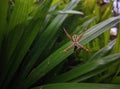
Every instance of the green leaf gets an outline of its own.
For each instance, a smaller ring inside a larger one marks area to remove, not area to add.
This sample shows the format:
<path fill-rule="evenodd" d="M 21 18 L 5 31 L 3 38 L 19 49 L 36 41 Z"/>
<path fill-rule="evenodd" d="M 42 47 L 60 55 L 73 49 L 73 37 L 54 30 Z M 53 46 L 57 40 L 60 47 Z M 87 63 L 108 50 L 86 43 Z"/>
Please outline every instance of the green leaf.
<path fill-rule="evenodd" d="M 120 76 L 117 76 L 113 79 L 112 79 L 111 83 L 118 84 L 120 84 Z"/>
<path fill-rule="evenodd" d="M 119 47 L 120 41 L 120 31 L 117 32 L 119 33 L 117 33 L 118 35 L 117 36 L 116 43 L 114 51 L 114 53 L 119 53 L 120 51 L 120 45 Z M 118 31 L 120 28 L 120 22 L 118 25 Z"/>
<path fill-rule="evenodd" d="M 120 85 L 110 84 L 104 84 L 90 83 L 57 83 L 59 84 L 54 84 L 44 85 L 39 87 L 33 88 L 31 89 L 119 89 L 120 87 Z"/>
<path fill-rule="evenodd" d="M 98 51 L 93 55 L 92 56 L 88 61 L 89 62 L 92 60 L 97 59 L 102 57 L 112 49 L 115 44 L 115 40 L 114 40 L 110 42 L 107 46 L 103 48 Z"/>
<path fill-rule="evenodd" d="M 58 11 L 58 13 L 63 14 L 79 14 L 83 15 L 83 13 L 79 11 L 71 10 L 67 10 L 65 11 Z"/>
<path fill-rule="evenodd" d="M 11 0 L 11 2 L 12 2 L 14 6 L 13 5 L 13 10 L 11 14 L 9 25 L 8 27 L 9 31 L 13 30 L 14 27 L 19 24 L 26 22 L 28 17 L 30 13 L 29 13 L 31 9 L 31 7 L 33 4 L 34 3 L 33 0 L 15 0 L 15 2 Z"/>
<path fill-rule="evenodd" d="M 114 55 L 110 55 L 102 58 L 96 59 L 95 59 L 92 61 L 88 63 L 81 65 L 80 65 L 77 67 L 67 72 L 62 74 L 59 76 L 57 76 L 52 79 L 51 80 L 51 81 L 56 82 L 64 82 L 72 80 L 78 77 L 86 74 L 87 72 L 90 76 L 89 72 L 93 72 L 95 70 L 99 70 L 100 69 L 105 70 L 103 69 L 107 68 L 111 66 L 110 64 L 115 63 L 117 61 L 118 62 L 120 58 L 120 54 L 112 54 Z"/>
<path fill-rule="evenodd" d="M 4 32 L 7 30 L 5 29 L 7 16 L 8 4 L 8 0 L 0 0 L 0 14 L 1 12 L 0 17 L 0 55 L 1 53 L 1 46 L 3 39 Z"/>

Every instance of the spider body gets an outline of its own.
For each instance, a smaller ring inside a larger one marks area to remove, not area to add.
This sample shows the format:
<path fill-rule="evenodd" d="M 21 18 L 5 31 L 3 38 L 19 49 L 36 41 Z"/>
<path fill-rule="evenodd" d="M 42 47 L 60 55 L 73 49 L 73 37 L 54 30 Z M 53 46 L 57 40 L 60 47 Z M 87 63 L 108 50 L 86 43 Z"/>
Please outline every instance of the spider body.
<path fill-rule="evenodd" d="M 79 47 L 88 52 L 91 52 L 89 50 L 80 44 L 79 43 L 80 40 L 83 36 L 83 34 L 82 34 L 79 36 L 75 34 L 72 36 L 70 36 L 68 32 L 64 29 L 64 31 L 67 37 L 71 40 L 72 40 L 73 43 L 64 50 L 64 52 L 66 52 L 73 47 L 74 47 L 74 52 L 76 53 L 78 49 L 78 47 Z"/>
<path fill-rule="evenodd" d="M 76 45 L 78 48 L 78 40 L 79 36 L 75 34 L 75 35 L 72 36 L 72 40 L 75 47 Z"/>
<path fill-rule="evenodd" d="M 78 42 L 73 42 L 74 46 L 78 47 Z"/>

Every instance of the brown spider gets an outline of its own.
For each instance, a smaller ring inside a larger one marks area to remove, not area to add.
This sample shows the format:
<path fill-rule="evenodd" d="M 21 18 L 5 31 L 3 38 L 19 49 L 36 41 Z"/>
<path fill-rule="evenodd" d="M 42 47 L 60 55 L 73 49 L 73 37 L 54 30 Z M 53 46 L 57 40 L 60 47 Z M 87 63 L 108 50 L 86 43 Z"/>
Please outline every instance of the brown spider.
<path fill-rule="evenodd" d="M 65 52 L 65 53 L 73 47 L 74 47 L 74 52 L 76 53 L 78 49 L 78 47 L 82 48 L 84 50 L 89 53 L 91 52 L 86 48 L 80 44 L 79 43 L 80 39 L 82 38 L 84 34 L 83 33 L 79 36 L 75 34 L 72 36 L 64 29 L 64 31 L 66 35 L 69 39 L 73 41 L 73 43 L 65 49 L 62 51 Z"/>

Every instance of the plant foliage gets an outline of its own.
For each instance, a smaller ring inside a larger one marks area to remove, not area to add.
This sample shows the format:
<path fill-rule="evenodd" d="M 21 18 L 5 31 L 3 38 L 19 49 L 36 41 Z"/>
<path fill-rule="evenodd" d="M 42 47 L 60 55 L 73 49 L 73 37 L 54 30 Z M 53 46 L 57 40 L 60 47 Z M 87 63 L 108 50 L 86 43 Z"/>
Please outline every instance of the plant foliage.
<path fill-rule="evenodd" d="M 89 87 L 93 87 L 93 89 L 118 89 L 119 85 L 107 84 L 109 85 L 96 84 L 96 82 L 116 83 L 116 81 L 120 81 L 119 75 L 120 69 L 115 70 L 120 62 L 119 44 L 120 40 L 119 41 L 120 35 L 115 42 L 115 40 L 109 43 L 109 38 L 108 29 L 120 22 L 120 16 L 114 17 L 109 17 L 111 16 L 106 17 L 106 14 L 109 13 L 110 9 L 108 9 L 102 17 L 101 19 L 100 14 L 103 13 L 98 11 L 99 7 L 94 0 L 90 2 L 78 0 L 68 0 L 65 2 L 64 0 L 60 1 L 52 0 L 43 0 L 39 1 L 35 0 L 0 0 L 0 13 L 1 11 L 0 18 L 0 89 L 27 89 L 31 88 L 36 89 L 42 89 L 40 88 L 47 89 L 54 89 L 58 88 L 71 89 L 77 89 L 82 88 L 89 89 Z M 73 50 L 74 49 L 70 49 L 67 53 L 63 53 L 63 50 L 71 44 L 71 41 L 68 40 L 63 31 L 64 26 L 67 30 L 71 34 L 77 33 L 79 36 L 82 32 L 86 32 L 81 40 L 80 39 L 80 44 L 85 45 L 91 50 L 91 54 L 87 54 L 79 49 L 77 54 L 74 55 Z M 88 10 L 84 11 L 86 8 L 88 2 L 94 5 L 90 9 L 91 11 Z M 88 84 L 89 80 L 93 80 L 95 84 L 89 83 Z M 73 65 L 69 64 L 68 60 L 73 60 L 69 63 L 75 64 Z M 85 81 L 86 83 L 77 83 Z M 114 69 L 111 69 L 111 65 L 113 66 Z M 50 83 L 57 83 L 59 84 L 49 84 Z M 108 81 L 104 81 L 105 78 Z M 39 85 L 40 87 L 35 87 Z M 63 83 L 68 82 L 70 83 Z M 50 85 L 44 85 L 48 84 Z"/>

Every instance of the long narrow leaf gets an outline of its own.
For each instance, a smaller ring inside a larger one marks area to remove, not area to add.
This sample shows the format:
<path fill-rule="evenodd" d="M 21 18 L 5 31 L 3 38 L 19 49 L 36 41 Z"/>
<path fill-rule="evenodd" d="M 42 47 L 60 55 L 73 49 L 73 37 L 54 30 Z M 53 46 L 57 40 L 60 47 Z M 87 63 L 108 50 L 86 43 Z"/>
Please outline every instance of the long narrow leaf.
<path fill-rule="evenodd" d="M 105 47 L 101 49 L 97 52 L 90 58 L 88 62 L 94 59 L 97 59 L 103 56 L 110 51 L 115 44 L 115 40 L 114 40 L 111 42 Z"/>
<path fill-rule="evenodd" d="M 79 11 L 71 10 L 67 10 L 65 11 L 58 11 L 58 13 L 63 14 L 82 14 L 83 16 L 83 13 Z"/>
<path fill-rule="evenodd" d="M 8 0 L 1 0 L 0 3 L 0 14 L 1 12 L 0 17 L 0 55 L 1 53 L 1 44 L 3 39 L 3 35 L 4 33 L 3 32 L 7 31 L 3 29 L 5 29 L 5 28 L 7 16 L 8 4 Z"/>
<path fill-rule="evenodd" d="M 44 85 L 39 87 L 33 88 L 31 89 L 119 89 L 120 87 L 120 85 L 110 84 L 104 84 L 90 83 L 57 83 L 59 84 L 54 84 Z"/>

